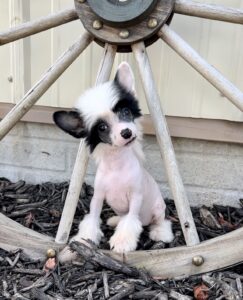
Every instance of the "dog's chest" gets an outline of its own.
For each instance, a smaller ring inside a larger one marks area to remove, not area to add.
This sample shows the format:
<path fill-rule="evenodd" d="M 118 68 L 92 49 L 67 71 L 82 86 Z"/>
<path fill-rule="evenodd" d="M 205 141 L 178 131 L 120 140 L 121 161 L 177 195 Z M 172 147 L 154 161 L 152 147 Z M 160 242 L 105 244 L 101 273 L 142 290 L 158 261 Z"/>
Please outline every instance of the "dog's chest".
<path fill-rule="evenodd" d="M 132 188 L 131 183 L 133 184 L 133 182 L 129 181 L 129 178 L 124 176 L 124 174 L 114 173 L 113 174 L 109 174 L 105 180 L 104 181 L 105 187 L 105 198 L 109 206 L 111 206 L 116 213 L 120 214 L 127 213 L 129 209 L 129 202 L 131 195 L 131 190 Z"/>
<path fill-rule="evenodd" d="M 109 206 L 111 206 L 114 211 L 118 214 L 123 214 L 129 212 L 129 204 L 133 193 L 140 181 L 138 177 L 141 175 L 138 169 L 138 164 L 126 164 L 118 168 L 102 170 L 104 175 L 102 179 L 102 185 L 104 189 L 105 194 L 105 198 Z"/>

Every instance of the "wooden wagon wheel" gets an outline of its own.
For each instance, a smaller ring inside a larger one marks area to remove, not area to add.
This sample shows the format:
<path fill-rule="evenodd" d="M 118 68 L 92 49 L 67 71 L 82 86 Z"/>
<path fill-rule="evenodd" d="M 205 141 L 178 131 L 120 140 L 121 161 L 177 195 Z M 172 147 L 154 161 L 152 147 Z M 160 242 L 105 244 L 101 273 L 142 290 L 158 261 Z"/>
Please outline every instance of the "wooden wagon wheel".
<path fill-rule="evenodd" d="M 171 140 L 154 81 L 150 64 L 145 47 L 151 44 L 160 38 L 165 42 L 243 112 L 243 93 L 239 90 L 219 72 L 210 65 L 169 27 L 169 22 L 174 14 L 180 14 L 234 23 L 243 24 L 243 11 L 236 9 L 213 5 L 203 4 L 186 0 L 106 0 L 100 1 L 86 0 L 75 0 L 75 9 L 69 9 L 16 27 L 0 33 L 0 45 L 14 41 L 80 18 L 86 31 L 51 67 L 23 98 L 5 117 L 0 123 L 0 139 L 2 139 L 58 78 L 85 49 L 93 40 L 104 47 L 104 53 L 97 76 L 96 85 L 109 79 L 110 74 L 116 52 L 133 52 L 135 57 L 147 100 L 149 109 L 154 125 L 161 154 L 164 160 L 168 178 L 187 246 L 172 249 L 134 252 L 121 255 L 105 251 L 110 255 L 131 265 L 146 268 L 152 275 L 160 278 L 184 276 L 210 271 L 238 263 L 243 261 L 243 228 L 234 231 L 223 236 L 200 243 L 185 191 L 177 165 Z M 19 224 L 0 214 L 0 247 L 8 250 L 21 247 L 29 256 L 43 258 L 50 247 L 59 250 L 65 245 L 68 239 L 88 161 L 88 157 L 84 141 L 81 140 L 61 220 L 55 240 L 26 228 Z"/>

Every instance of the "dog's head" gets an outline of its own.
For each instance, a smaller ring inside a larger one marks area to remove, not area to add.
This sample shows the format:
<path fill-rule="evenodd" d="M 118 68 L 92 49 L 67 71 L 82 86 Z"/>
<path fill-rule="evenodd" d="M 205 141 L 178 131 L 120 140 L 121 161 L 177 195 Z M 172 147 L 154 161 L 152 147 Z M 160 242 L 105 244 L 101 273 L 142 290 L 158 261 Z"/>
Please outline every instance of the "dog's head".
<path fill-rule="evenodd" d="M 138 102 L 135 97 L 134 78 L 131 68 L 126 62 L 122 62 L 119 66 L 114 80 L 105 83 L 88 90 L 80 97 L 75 106 L 74 110 L 70 111 L 58 111 L 54 113 L 53 118 L 55 122 L 61 129 L 77 138 L 85 138 L 91 152 L 101 143 L 112 147 L 118 147 L 129 146 L 140 134 L 139 126 L 137 121 L 141 114 Z"/>

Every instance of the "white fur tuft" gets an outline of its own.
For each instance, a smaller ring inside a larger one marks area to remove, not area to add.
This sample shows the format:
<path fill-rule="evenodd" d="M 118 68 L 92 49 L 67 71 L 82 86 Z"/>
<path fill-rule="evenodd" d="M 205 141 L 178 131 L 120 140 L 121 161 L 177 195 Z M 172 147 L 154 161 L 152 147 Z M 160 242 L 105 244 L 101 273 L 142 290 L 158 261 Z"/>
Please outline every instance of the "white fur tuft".
<path fill-rule="evenodd" d="M 111 108 L 113 108 L 119 99 L 118 100 L 118 95 L 116 90 L 112 81 L 110 81 L 103 84 L 94 87 L 86 91 L 78 100 L 74 106 L 77 109 L 81 112 L 83 117 L 86 124 L 89 129 L 99 117 L 105 114 L 110 112 Z"/>
<path fill-rule="evenodd" d="M 87 243 L 85 243 L 85 240 L 90 240 L 94 242 L 95 244 L 99 244 L 101 237 L 102 239 L 103 233 L 100 229 L 99 223 L 99 219 L 95 219 L 88 214 L 87 214 L 81 222 L 80 221 L 78 234 L 73 237 L 69 242 L 76 241 L 90 245 Z M 77 253 L 71 250 L 69 246 L 67 246 L 60 252 L 59 256 L 59 260 L 62 264 L 68 261 L 73 261 L 77 259 Z"/>
<path fill-rule="evenodd" d="M 135 216 L 125 215 L 127 216 L 122 217 L 116 228 L 115 232 L 109 241 L 111 249 L 119 253 L 123 253 L 136 250 L 137 244 L 140 234 L 142 231 L 142 225 L 140 220 Z"/>
<path fill-rule="evenodd" d="M 59 254 L 58 258 L 60 263 L 64 264 L 64 263 L 73 261 L 77 260 L 77 258 L 78 256 L 76 252 L 72 251 L 70 247 L 68 246 L 66 246 Z"/>
<path fill-rule="evenodd" d="M 149 236 L 152 240 L 157 241 L 162 241 L 166 243 L 169 243 L 173 241 L 174 237 L 172 230 L 171 222 L 168 220 L 164 220 L 157 224 L 155 224 L 150 226 L 150 232 Z"/>
<path fill-rule="evenodd" d="M 91 216 L 92 215 L 87 214 L 84 218 L 80 223 L 79 225 L 79 229 L 78 233 L 75 237 L 75 240 L 77 240 L 81 241 L 82 239 L 89 240 L 93 241 L 95 244 L 99 244 L 100 241 L 103 236 L 103 233 L 100 228 L 99 219 L 98 220 Z"/>

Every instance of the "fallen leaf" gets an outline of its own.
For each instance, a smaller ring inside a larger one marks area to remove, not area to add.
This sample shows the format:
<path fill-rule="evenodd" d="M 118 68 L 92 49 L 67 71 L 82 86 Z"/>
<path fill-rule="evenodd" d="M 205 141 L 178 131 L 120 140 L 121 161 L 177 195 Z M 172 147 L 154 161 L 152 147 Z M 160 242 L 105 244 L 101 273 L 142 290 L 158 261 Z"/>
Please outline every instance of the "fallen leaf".
<path fill-rule="evenodd" d="M 197 300 L 207 300 L 209 297 L 208 293 L 209 289 L 205 284 L 201 284 L 199 285 L 194 287 L 194 298 Z"/>
<path fill-rule="evenodd" d="M 34 214 L 31 212 L 29 212 L 26 216 L 25 218 L 24 225 L 29 228 L 32 223 L 34 219 Z"/>
<path fill-rule="evenodd" d="M 233 230 L 237 228 L 237 225 L 235 225 L 228 221 L 224 219 L 224 217 L 221 213 L 217 213 L 219 214 L 218 221 L 220 225 L 229 229 Z"/>
<path fill-rule="evenodd" d="M 213 229 L 220 229 L 221 227 L 217 220 L 213 215 L 205 206 L 201 207 L 199 211 L 200 211 L 200 216 L 203 223 L 204 224 L 209 227 Z"/>
<path fill-rule="evenodd" d="M 54 258 L 51 258 L 47 259 L 47 260 L 44 266 L 44 271 L 47 272 L 50 270 L 53 270 L 56 266 L 56 259 Z"/>
<path fill-rule="evenodd" d="M 51 216 L 58 218 L 61 216 L 61 212 L 59 210 L 55 209 L 50 209 L 49 213 L 50 213 Z"/>
<path fill-rule="evenodd" d="M 179 222 L 178 218 L 172 216 L 168 216 L 168 219 L 172 222 L 179 223 Z"/>

